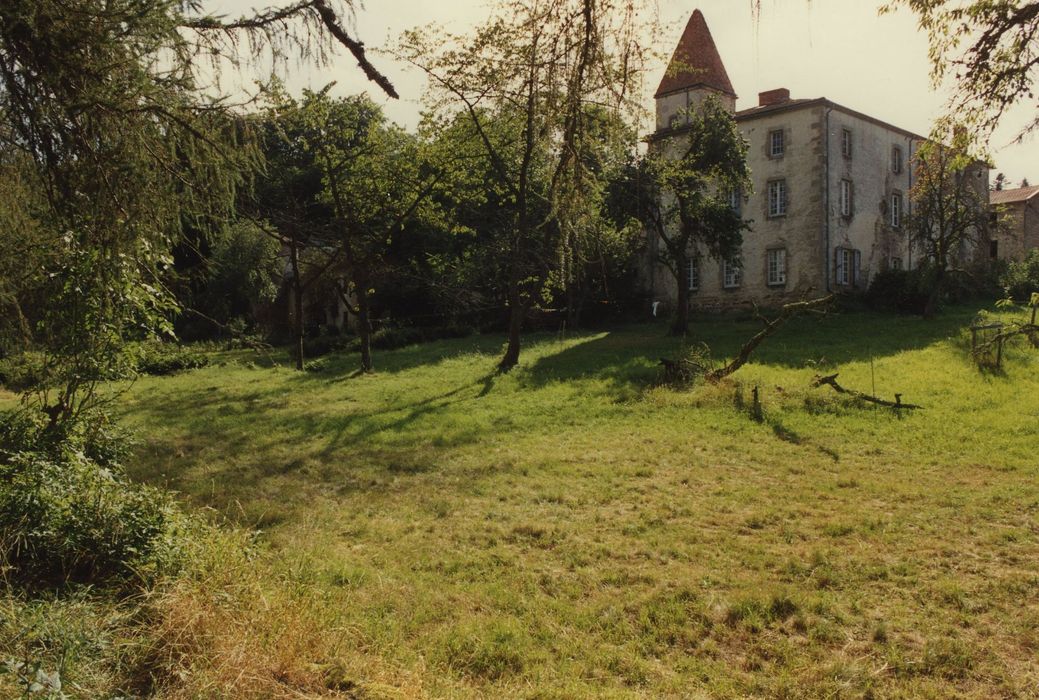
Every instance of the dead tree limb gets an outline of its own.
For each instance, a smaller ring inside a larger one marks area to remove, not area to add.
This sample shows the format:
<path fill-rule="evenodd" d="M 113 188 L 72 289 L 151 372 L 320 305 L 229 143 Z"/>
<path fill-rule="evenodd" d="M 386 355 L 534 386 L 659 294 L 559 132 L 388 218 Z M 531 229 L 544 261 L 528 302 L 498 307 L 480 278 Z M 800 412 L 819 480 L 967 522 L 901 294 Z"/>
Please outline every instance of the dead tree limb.
<path fill-rule="evenodd" d="M 923 407 L 918 405 L 905 403 L 901 401 L 901 394 L 896 393 L 894 402 L 886 400 L 857 391 L 844 388 L 836 382 L 838 374 L 823 376 L 816 376 L 813 380 L 812 385 L 813 389 L 823 385 L 830 385 L 837 393 L 854 397 L 867 402 L 895 409 L 922 409 Z"/>
<path fill-rule="evenodd" d="M 292 34 L 289 26 L 292 21 L 310 16 L 318 19 L 332 37 L 349 51 L 357 61 L 359 66 L 369 80 L 376 83 L 391 98 L 400 99 L 391 81 L 374 66 L 367 56 L 364 43 L 350 36 L 334 9 L 327 0 L 298 0 L 285 7 L 268 9 L 232 22 L 225 22 L 213 16 L 207 16 L 184 20 L 181 26 L 199 33 L 221 32 L 227 35 L 232 35 L 237 32 L 272 32 L 266 36 L 278 35 L 291 41 L 295 40 L 302 50 L 307 51 L 306 32 Z"/>
<path fill-rule="evenodd" d="M 705 377 L 708 381 L 716 382 L 732 374 L 742 367 L 748 361 L 750 356 L 764 340 L 775 333 L 793 317 L 806 312 L 817 310 L 827 305 L 833 300 L 835 296 L 831 295 L 826 297 L 787 304 L 782 307 L 779 316 L 771 320 L 761 317 L 765 325 L 763 329 L 744 344 L 736 356 L 729 364 L 707 373 Z"/>
<path fill-rule="evenodd" d="M 1022 324 L 1014 323 L 1007 326 L 990 340 L 979 346 L 979 349 L 986 348 L 994 344 L 1006 342 L 1017 336 L 1025 336 L 1031 343 L 1035 347 L 1039 348 L 1039 326 L 1034 323 L 1030 323 Z"/>

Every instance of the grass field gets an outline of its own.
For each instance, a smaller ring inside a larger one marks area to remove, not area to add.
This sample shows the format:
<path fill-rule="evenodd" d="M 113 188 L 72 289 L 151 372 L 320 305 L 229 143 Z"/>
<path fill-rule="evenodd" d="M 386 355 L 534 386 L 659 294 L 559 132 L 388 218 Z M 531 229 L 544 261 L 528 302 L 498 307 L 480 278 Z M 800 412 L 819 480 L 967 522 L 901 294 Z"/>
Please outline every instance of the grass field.
<path fill-rule="evenodd" d="M 271 587 L 299 600 L 320 643 L 302 649 L 287 641 L 298 629 L 236 630 L 291 664 L 319 666 L 330 687 L 355 697 L 792 697 L 1039 697 L 1039 352 L 1013 349 L 1002 373 L 981 373 L 968 361 L 962 332 L 973 312 L 962 308 L 933 321 L 866 314 L 800 318 L 768 342 L 732 382 L 680 391 L 656 386 L 658 357 L 681 353 L 684 342 L 663 337 L 663 325 L 630 326 L 607 332 L 531 337 L 519 368 L 504 377 L 493 373 L 502 339 L 483 336 L 377 354 L 375 375 L 355 375 L 356 356 L 329 357 L 302 374 L 258 354 L 228 353 L 207 369 L 136 382 L 121 404 L 122 421 L 140 435 L 132 476 L 176 490 L 187 503 L 262 532 Z M 837 372 L 843 385 L 922 405 L 925 409 L 899 416 L 808 387 L 814 374 Z M 723 357 L 758 328 L 754 320 L 696 319 L 692 341 L 706 340 Z M 752 386 L 760 387 L 765 420 L 754 421 L 748 409 Z"/>

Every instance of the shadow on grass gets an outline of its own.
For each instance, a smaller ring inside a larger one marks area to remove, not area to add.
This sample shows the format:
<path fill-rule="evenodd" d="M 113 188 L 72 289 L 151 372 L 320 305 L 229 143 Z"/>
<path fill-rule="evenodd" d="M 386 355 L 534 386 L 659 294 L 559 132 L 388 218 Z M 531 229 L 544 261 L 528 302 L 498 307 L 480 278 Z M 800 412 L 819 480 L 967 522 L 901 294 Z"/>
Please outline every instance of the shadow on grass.
<path fill-rule="evenodd" d="M 697 316 L 691 324 L 690 334 L 684 338 L 666 337 L 666 326 L 659 324 L 631 326 L 595 335 L 560 352 L 542 357 L 524 372 L 525 383 L 536 387 L 550 382 L 594 378 L 604 379 L 618 387 L 642 388 L 659 380 L 658 362 L 660 357 L 677 357 L 696 344 L 706 343 L 717 360 L 733 356 L 745 342 L 761 330 L 761 322 L 749 317 Z M 932 320 L 865 312 L 796 317 L 757 349 L 751 359 L 754 363 L 798 369 L 822 364 L 833 365 L 867 361 L 926 347 L 954 336 L 969 323 L 976 310 L 960 308 Z"/>
<path fill-rule="evenodd" d="M 390 350 L 373 350 L 374 374 L 396 374 L 417 368 L 434 366 L 446 360 L 469 354 L 493 356 L 502 351 L 504 337 L 496 335 L 475 335 L 468 338 L 441 340 Z M 356 352 L 340 352 L 309 359 L 307 363 L 319 363 L 321 367 L 318 371 L 309 371 L 298 374 L 302 381 L 331 382 L 353 379 L 366 375 L 360 369 L 360 355 Z"/>
<path fill-rule="evenodd" d="M 218 510 L 227 510 L 237 499 L 247 499 L 262 493 L 266 481 L 307 470 L 306 480 L 313 484 L 326 484 L 336 492 L 385 490 L 387 481 L 432 471 L 433 448 L 461 447 L 484 439 L 490 427 L 456 421 L 435 436 L 430 429 L 415 431 L 414 424 L 459 402 L 479 400 L 494 385 L 494 372 L 428 398 L 365 410 L 330 414 L 315 405 L 315 410 L 284 410 L 285 383 L 275 382 L 268 388 L 240 393 L 223 387 L 189 388 L 158 400 L 138 402 L 134 409 L 149 424 L 175 426 L 172 437 L 153 439 L 143 444 L 141 459 L 132 460 L 128 470 L 132 477 L 183 492 Z"/>

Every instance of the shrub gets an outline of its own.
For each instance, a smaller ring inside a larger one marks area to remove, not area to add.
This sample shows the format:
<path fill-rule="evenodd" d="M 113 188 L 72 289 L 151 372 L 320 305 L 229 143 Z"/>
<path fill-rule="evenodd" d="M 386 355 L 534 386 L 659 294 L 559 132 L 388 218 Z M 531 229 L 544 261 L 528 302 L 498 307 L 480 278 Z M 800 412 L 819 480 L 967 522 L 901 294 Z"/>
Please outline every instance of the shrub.
<path fill-rule="evenodd" d="M 324 334 L 309 338 L 304 338 L 304 353 L 307 358 L 320 357 L 332 353 L 352 350 L 356 350 L 357 346 L 357 339 L 341 335 L 335 335 Z"/>
<path fill-rule="evenodd" d="M 0 557 L 14 579 L 39 584 L 88 583 L 109 583 L 137 578 L 148 580 L 174 569 L 178 558 L 177 540 L 184 523 L 169 499 L 153 488 L 128 483 L 116 470 L 103 467 L 82 456 L 71 456 L 61 462 L 40 454 L 18 453 L 0 464 Z"/>
<path fill-rule="evenodd" d="M 1001 279 L 1001 283 L 1007 296 L 1017 301 L 1028 301 L 1033 293 L 1039 293 L 1039 249 L 1033 249 L 1023 261 L 1011 262 L 1008 266 Z"/>
<path fill-rule="evenodd" d="M 19 392 L 26 390 L 41 383 L 44 375 L 43 358 L 39 353 L 23 352 L 0 359 L 0 384 L 12 391 Z"/>
<path fill-rule="evenodd" d="M 138 354 L 136 368 L 139 373 L 158 376 L 170 375 L 176 372 L 204 367 L 209 364 L 208 356 L 202 352 L 172 343 L 148 343 L 139 345 L 137 349 Z"/>
<path fill-rule="evenodd" d="M 45 417 L 42 412 L 30 410 L 11 411 L 0 411 L 0 462 L 22 452 L 44 454 L 61 461 L 69 454 L 79 454 L 103 467 L 117 468 L 129 454 L 134 441 L 130 433 L 117 427 L 105 414 L 98 412 L 88 414 L 75 421 L 63 424 L 60 429 L 44 431 Z"/>
<path fill-rule="evenodd" d="M 872 309 L 915 314 L 923 313 L 928 296 L 925 273 L 919 270 L 887 270 L 874 275 L 866 295 L 866 302 Z"/>

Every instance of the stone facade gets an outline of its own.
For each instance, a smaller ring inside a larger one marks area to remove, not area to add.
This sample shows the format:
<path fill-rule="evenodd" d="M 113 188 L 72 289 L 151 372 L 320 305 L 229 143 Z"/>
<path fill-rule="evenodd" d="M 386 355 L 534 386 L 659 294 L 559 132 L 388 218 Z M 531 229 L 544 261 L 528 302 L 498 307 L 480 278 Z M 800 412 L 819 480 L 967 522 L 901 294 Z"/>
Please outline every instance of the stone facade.
<path fill-rule="evenodd" d="M 1039 248 L 1039 187 L 1028 187 L 1011 190 L 994 191 L 989 194 L 993 217 L 1001 224 L 996 227 L 990 252 L 991 257 L 1003 260 L 1022 260 L 1031 250 Z"/>
<path fill-rule="evenodd" d="M 754 189 L 733 202 L 752 226 L 744 235 L 737 276 L 725 270 L 730 263 L 700 257 L 684 283 L 693 284 L 690 303 L 700 309 L 723 309 L 754 303 L 772 307 L 810 294 L 862 291 L 876 272 L 891 268 L 911 269 L 918 261 L 903 224 L 911 211 L 909 193 L 913 183 L 913 157 L 925 138 L 825 99 L 791 99 L 787 90 L 779 89 L 759 94 L 759 106 L 733 113 L 749 147 L 748 160 Z M 682 67 L 694 79 L 675 81 L 672 67 L 656 96 L 656 131 L 650 138 L 650 148 L 669 151 L 682 141 L 686 113 L 712 94 L 733 110 L 736 98 L 729 86 L 714 45 L 683 46 L 691 38 L 710 37 L 701 13 L 695 13 L 675 55 L 686 57 Z M 649 292 L 656 300 L 673 303 L 677 293 L 674 278 L 651 251 L 647 256 Z M 647 249 L 654 252 L 663 244 L 650 236 Z"/>

